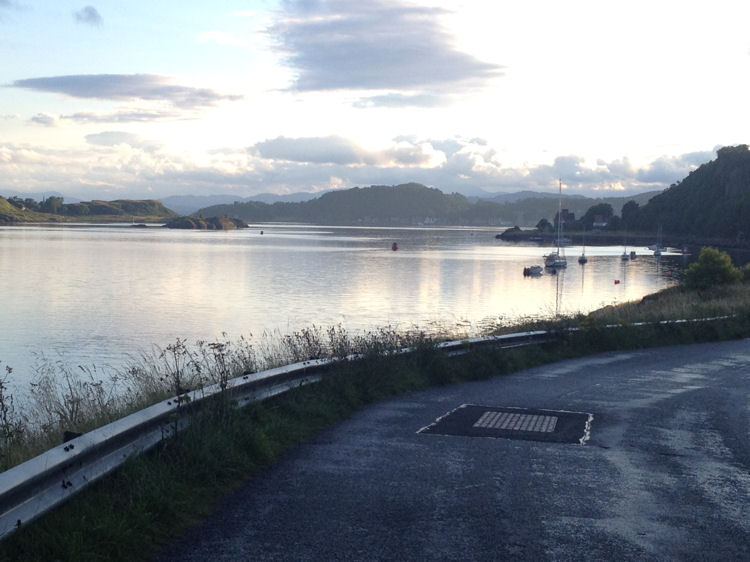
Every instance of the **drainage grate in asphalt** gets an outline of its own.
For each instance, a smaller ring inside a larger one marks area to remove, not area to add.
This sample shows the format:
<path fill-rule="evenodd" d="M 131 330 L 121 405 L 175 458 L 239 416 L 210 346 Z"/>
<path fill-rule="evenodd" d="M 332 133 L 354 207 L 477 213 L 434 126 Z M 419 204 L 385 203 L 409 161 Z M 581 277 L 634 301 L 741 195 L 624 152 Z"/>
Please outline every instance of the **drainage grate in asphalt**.
<path fill-rule="evenodd" d="M 427 427 L 421 429 L 418 433 L 428 433 L 476 437 L 487 437 L 584 444 L 589 438 L 593 415 L 589 413 L 508 407 L 493 407 L 464 404 L 441 417 Z"/>
<path fill-rule="evenodd" d="M 541 415 L 533 415 L 496 411 L 486 411 L 481 416 L 472 426 L 475 427 L 510 430 L 540 432 L 547 433 L 554 431 L 558 418 L 557 416 Z"/>

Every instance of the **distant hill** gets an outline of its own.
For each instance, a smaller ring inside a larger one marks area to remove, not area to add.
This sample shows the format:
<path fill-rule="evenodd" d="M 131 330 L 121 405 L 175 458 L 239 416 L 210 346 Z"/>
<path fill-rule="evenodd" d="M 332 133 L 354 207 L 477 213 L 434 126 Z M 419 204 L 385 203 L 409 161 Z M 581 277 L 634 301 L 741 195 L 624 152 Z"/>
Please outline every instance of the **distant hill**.
<path fill-rule="evenodd" d="M 446 195 L 439 190 L 414 183 L 395 186 L 375 186 L 328 192 L 314 199 L 297 203 L 276 202 L 271 205 L 255 201 L 210 207 L 200 210 L 198 214 L 205 216 L 227 216 L 251 222 L 278 221 L 344 225 L 407 225 L 430 224 L 456 224 L 472 205 L 464 196 L 456 194 Z"/>
<path fill-rule="evenodd" d="M 224 194 L 214 195 L 177 195 L 165 197 L 160 200 L 166 207 L 180 214 L 185 215 L 192 214 L 203 208 L 220 205 L 230 205 L 236 202 L 258 201 L 269 204 L 277 202 L 300 202 L 309 200 L 321 194 L 318 193 L 303 192 L 296 192 L 296 193 L 280 195 L 269 193 L 265 193 L 247 197 L 242 197 L 235 195 Z"/>
<path fill-rule="evenodd" d="M 558 196 L 529 192 L 534 195 L 511 202 L 502 203 L 498 215 L 503 218 L 505 224 L 517 225 L 523 227 L 534 226 L 543 218 L 553 222 L 558 209 Z M 591 198 L 579 195 L 570 196 L 563 193 L 562 207 L 579 217 L 585 214 L 588 209 L 596 205 L 609 204 L 617 215 L 627 202 L 633 201 L 640 205 L 645 204 L 660 192 L 654 191 L 635 195 L 620 197 L 611 197 Z"/>
<path fill-rule="evenodd" d="M 524 199 L 511 203 L 501 203 L 480 199 L 473 202 L 459 193 L 446 194 L 437 189 L 414 183 L 395 186 L 374 186 L 329 192 L 309 201 L 294 203 L 279 202 L 268 204 L 255 201 L 241 202 L 204 208 L 195 213 L 204 216 L 227 216 L 251 222 L 304 222 L 320 224 L 353 225 L 454 225 L 495 226 L 510 225 L 533 226 L 542 218 L 553 219 L 558 207 L 558 197 L 537 197 Z M 637 197 L 646 202 L 654 194 L 644 194 L 634 197 L 591 199 L 580 196 L 565 200 L 563 206 L 574 212 L 584 213 L 588 208 L 604 201 L 613 201 L 617 210 L 628 201 Z"/>
<path fill-rule="evenodd" d="M 702 165 L 682 180 L 656 196 L 646 205 L 634 210 L 628 221 L 633 228 L 655 232 L 662 225 L 664 234 L 688 236 L 698 235 L 704 238 L 712 237 L 742 242 L 750 238 L 750 152 L 747 144 L 731 147 L 725 147 L 718 150 L 716 159 Z"/>
<path fill-rule="evenodd" d="M 181 215 L 188 215 L 193 213 L 200 208 L 223 204 L 230 204 L 236 201 L 241 201 L 244 199 L 238 196 L 221 194 L 219 195 L 205 195 L 201 196 L 191 195 L 180 195 L 170 196 L 159 199 L 164 206 L 173 211 Z"/>
<path fill-rule="evenodd" d="M 138 217 L 163 218 L 171 218 L 178 215 L 164 206 L 159 200 L 125 200 L 105 201 L 93 200 L 93 201 L 63 204 L 59 214 L 76 217 L 109 216 L 121 217 L 129 219 Z"/>
<path fill-rule="evenodd" d="M 63 197 L 48 197 L 40 203 L 28 198 L 22 201 L 19 197 L 5 198 L 0 196 L 0 223 L 9 224 L 23 222 L 46 222 L 99 221 L 103 222 L 122 221 L 156 222 L 175 217 L 176 213 L 166 208 L 161 202 L 153 200 L 135 200 L 95 201 L 71 203 L 63 203 Z"/>
<path fill-rule="evenodd" d="M 32 199 L 36 201 L 42 201 L 47 198 L 52 197 L 64 197 L 62 193 L 56 191 L 36 192 L 25 192 L 9 189 L 4 189 L 0 194 L 7 199 L 14 197 L 17 197 L 23 199 Z M 73 197 L 65 196 L 65 201 L 72 202 L 77 202 L 81 201 L 80 199 Z"/>
<path fill-rule="evenodd" d="M 470 201 L 475 202 L 481 200 L 490 201 L 501 204 L 510 203 L 514 203 L 521 200 L 530 199 L 546 199 L 544 198 L 558 200 L 558 193 L 546 192 L 538 192 L 527 190 L 517 192 L 494 194 L 489 194 L 482 196 L 477 196 L 469 197 Z M 566 195 L 567 198 L 575 197 L 576 198 L 582 198 L 585 196 L 579 195 Z"/>

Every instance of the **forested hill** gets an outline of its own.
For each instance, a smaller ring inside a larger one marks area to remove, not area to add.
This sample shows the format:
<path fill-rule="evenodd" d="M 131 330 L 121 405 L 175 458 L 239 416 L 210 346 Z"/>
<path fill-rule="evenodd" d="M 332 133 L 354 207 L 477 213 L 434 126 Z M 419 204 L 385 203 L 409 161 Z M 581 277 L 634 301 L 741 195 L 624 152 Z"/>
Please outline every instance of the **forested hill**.
<path fill-rule="evenodd" d="M 645 206 L 633 209 L 632 215 L 624 212 L 623 217 L 629 229 L 644 231 L 654 231 L 661 225 L 665 234 L 684 235 L 695 235 L 739 241 L 743 241 L 750 237 L 750 152 L 747 144 L 719 149 L 716 158 L 693 171 L 684 179 L 653 198 Z"/>
<path fill-rule="evenodd" d="M 447 195 L 436 189 L 412 183 L 395 186 L 376 186 L 329 192 L 317 198 L 305 202 L 291 203 L 278 202 L 271 205 L 253 201 L 228 205 L 219 205 L 201 209 L 197 214 L 208 216 L 228 216 L 252 222 L 271 221 L 296 221 L 320 224 L 365 225 L 457 224 L 465 220 L 471 224 L 475 217 L 474 206 L 464 196 L 457 194 Z"/>
<path fill-rule="evenodd" d="M 518 224 L 524 226 L 535 225 L 543 216 L 552 220 L 557 210 L 557 200 L 543 197 L 522 200 L 511 203 L 500 203 L 484 200 L 472 202 L 460 194 L 444 194 L 440 190 L 413 183 L 394 186 L 374 186 L 329 192 L 315 199 L 303 202 L 266 204 L 258 202 L 239 202 L 229 205 L 217 205 L 202 209 L 194 214 L 205 216 L 228 216 L 250 222 L 301 222 L 337 225 L 376 225 L 391 226 L 432 224 L 437 225 L 480 225 L 493 226 Z M 583 212 L 591 206 L 604 200 L 580 197 L 566 202 L 564 206 L 570 206 L 572 212 Z M 644 202 L 652 195 L 606 200 L 620 206 L 632 199 Z"/>
<path fill-rule="evenodd" d="M 177 216 L 174 212 L 166 208 L 161 202 L 154 200 L 131 200 L 101 201 L 97 200 L 85 202 L 65 203 L 62 197 L 48 197 L 42 203 L 29 198 L 25 199 L 16 196 L 6 199 L 0 195 L 0 223 L 33 222 L 61 222 L 78 220 L 113 221 L 133 220 L 146 221 L 159 221 Z"/>

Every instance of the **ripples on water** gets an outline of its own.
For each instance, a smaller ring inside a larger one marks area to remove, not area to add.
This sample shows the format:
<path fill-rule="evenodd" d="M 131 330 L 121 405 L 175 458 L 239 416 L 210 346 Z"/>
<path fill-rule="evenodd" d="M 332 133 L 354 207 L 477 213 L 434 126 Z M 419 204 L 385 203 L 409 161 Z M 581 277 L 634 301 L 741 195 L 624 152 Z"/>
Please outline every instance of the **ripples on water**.
<path fill-rule="evenodd" d="M 433 332 L 452 330 L 471 335 L 500 322 L 509 323 L 525 318 L 589 311 L 602 306 L 637 299 L 673 284 L 673 273 L 681 268 L 681 258 L 669 256 L 657 261 L 646 248 L 635 248 L 638 258 L 623 263 L 621 247 L 586 247 L 589 263 L 581 267 L 576 260 L 582 248 L 567 247 L 569 267 L 558 274 L 531 278 L 522 276 L 523 267 L 540 263 L 548 248 L 507 244 L 494 238 L 498 229 L 444 228 L 407 229 L 319 227 L 298 225 L 257 225 L 247 230 L 226 232 L 185 231 L 121 226 L 0 227 L 1 304 L 4 328 L 0 334 L 0 365 L 10 365 L 22 377 L 30 375 L 37 354 L 75 364 L 121 366 L 128 356 L 181 339 L 216 341 L 224 332 L 234 337 L 289 333 L 306 327 L 340 325 L 353 334 L 389 325 L 399 329 L 418 328 Z M 399 251 L 390 250 L 395 241 Z"/>

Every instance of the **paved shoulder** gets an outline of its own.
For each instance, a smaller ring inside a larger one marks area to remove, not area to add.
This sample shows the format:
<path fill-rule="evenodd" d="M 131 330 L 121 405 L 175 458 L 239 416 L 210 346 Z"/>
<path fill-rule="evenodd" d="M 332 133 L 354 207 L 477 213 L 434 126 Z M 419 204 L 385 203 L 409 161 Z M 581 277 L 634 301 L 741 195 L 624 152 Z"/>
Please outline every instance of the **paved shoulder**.
<path fill-rule="evenodd" d="M 376 404 L 300 446 L 225 501 L 204 524 L 165 549 L 159 560 L 616 560 L 750 559 L 750 461 L 748 403 L 750 392 L 750 341 L 741 341 L 608 354 L 557 363 L 481 382 L 436 388 Z M 458 429 L 440 432 L 436 427 L 458 411 L 465 419 L 451 421 Z M 543 439 L 565 426 L 573 439 Z"/>

